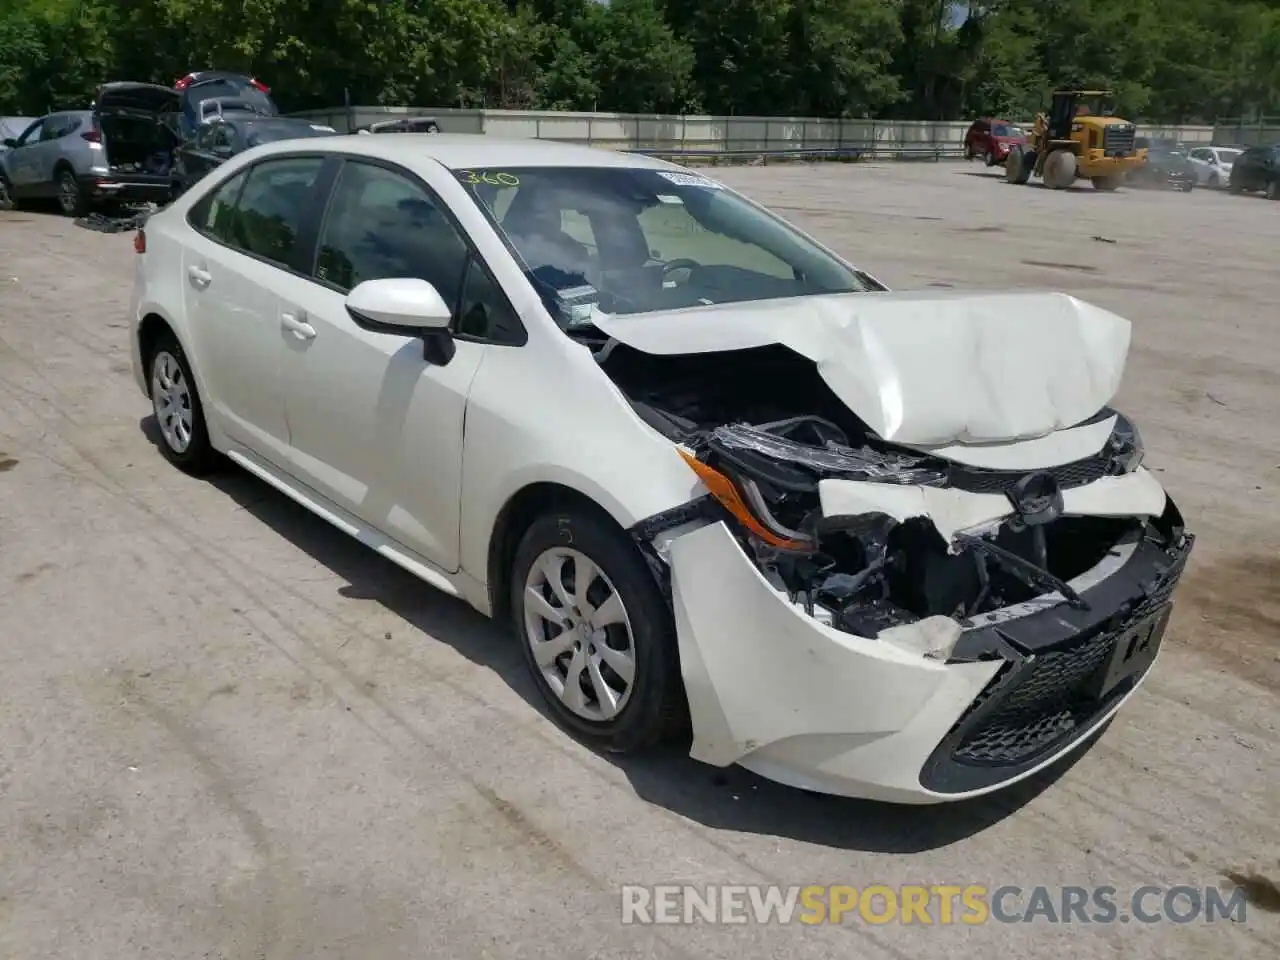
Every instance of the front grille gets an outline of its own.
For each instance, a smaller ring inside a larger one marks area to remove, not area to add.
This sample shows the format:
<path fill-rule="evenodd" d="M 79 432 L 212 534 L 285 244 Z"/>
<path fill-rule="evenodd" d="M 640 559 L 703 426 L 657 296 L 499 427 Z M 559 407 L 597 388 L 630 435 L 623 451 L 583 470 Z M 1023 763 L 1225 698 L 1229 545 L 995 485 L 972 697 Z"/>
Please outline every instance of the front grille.
<path fill-rule="evenodd" d="M 951 486 L 972 493 L 1008 494 L 1030 472 L 1044 472 L 1050 474 L 1056 481 L 1060 489 L 1068 489 L 1089 484 L 1111 473 L 1111 461 L 1107 456 L 1095 455 L 1084 459 L 1042 471 L 1013 471 L 989 470 L 956 465 L 950 468 L 949 479 Z"/>
<path fill-rule="evenodd" d="M 1129 154 L 1134 152 L 1136 140 L 1136 128 L 1131 124 L 1116 124 L 1105 127 L 1103 135 L 1103 143 L 1104 151 L 1109 155 Z"/>
<path fill-rule="evenodd" d="M 1010 668 L 990 685 L 970 709 L 969 716 L 995 700 L 999 701 L 973 730 L 969 731 L 954 748 L 953 756 L 959 762 L 983 765 L 1004 765 L 1018 763 L 1039 753 L 1073 732 L 1097 712 L 1098 704 L 1087 696 L 1089 682 L 1106 661 L 1119 630 L 1102 632 L 1072 648 L 1041 654 L 1019 668 Z"/>

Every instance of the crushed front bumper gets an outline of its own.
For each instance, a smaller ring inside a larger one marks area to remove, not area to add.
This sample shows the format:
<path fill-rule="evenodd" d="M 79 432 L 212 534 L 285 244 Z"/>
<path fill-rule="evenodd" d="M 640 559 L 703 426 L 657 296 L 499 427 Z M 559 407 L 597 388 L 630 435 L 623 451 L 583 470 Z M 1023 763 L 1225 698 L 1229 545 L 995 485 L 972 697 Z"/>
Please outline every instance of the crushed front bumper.
<path fill-rule="evenodd" d="M 1154 659 L 1168 614 L 1168 602 L 1194 541 L 1188 533 L 1170 548 L 1140 536 L 1070 583 L 1088 607 L 1073 607 L 1055 594 L 962 623 L 936 616 L 865 639 L 816 621 L 766 580 L 722 520 L 673 536 L 665 545 L 680 656 L 693 730 L 692 757 L 714 765 L 738 764 L 781 783 L 826 793 L 905 803 L 933 803 L 980 795 L 1016 782 L 1059 759 L 1105 723 L 1140 684 Z M 1124 671 L 1119 647 L 1138 647 Z"/>

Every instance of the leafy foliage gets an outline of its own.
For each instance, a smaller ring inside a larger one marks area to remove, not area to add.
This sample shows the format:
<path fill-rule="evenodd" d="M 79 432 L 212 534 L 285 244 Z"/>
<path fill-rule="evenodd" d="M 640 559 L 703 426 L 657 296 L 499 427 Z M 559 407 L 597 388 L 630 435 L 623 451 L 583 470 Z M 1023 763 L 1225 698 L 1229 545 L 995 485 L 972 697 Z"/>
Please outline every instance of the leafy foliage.
<path fill-rule="evenodd" d="M 1025 116 L 1039 108 L 1052 88 L 1088 83 L 1117 90 L 1122 110 L 1135 118 L 1187 122 L 1255 112 L 1280 113 L 1280 0 L 671 0 L 15 0 L 6 0 L 0 15 L 0 114 L 40 114 L 50 109 L 85 105 L 101 81 L 127 79 L 169 83 L 189 70 L 214 67 L 252 72 L 269 82 L 285 110 L 338 104 L 347 91 L 354 102 L 625 111 L 810 116 L 885 116 L 937 119 L 989 114 Z"/>

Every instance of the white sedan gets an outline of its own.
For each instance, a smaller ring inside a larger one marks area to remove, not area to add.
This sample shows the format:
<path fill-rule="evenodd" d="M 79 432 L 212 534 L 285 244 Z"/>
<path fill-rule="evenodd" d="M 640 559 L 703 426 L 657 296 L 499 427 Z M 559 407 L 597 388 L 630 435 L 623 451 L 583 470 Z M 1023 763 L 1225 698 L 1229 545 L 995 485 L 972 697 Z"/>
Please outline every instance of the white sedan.
<path fill-rule="evenodd" d="M 714 180 L 656 159 L 538 141 L 414 134 L 395 137 L 337 137 L 262 146 L 236 157 L 148 221 L 139 235 L 131 346 L 137 383 L 152 403 L 166 458 L 193 474 L 231 460 L 433 586 L 511 625 L 553 718 L 589 744 L 621 752 L 684 736 L 693 757 L 713 765 L 739 764 L 783 783 L 829 793 L 925 804 L 982 794 L 1026 777 L 1089 739 L 1135 690 L 1154 662 L 1192 537 L 1151 472 L 1136 428 L 1108 405 L 1120 382 L 1131 334 L 1128 321 L 1063 294 L 895 293 L 777 217 Z"/>
<path fill-rule="evenodd" d="M 1197 175 L 1197 183 L 1217 188 L 1224 188 L 1228 185 L 1233 164 L 1244 150 L 1230 147 L 1198 147 L 1190 150 L 1188 154 L 1188 160 Z"/>

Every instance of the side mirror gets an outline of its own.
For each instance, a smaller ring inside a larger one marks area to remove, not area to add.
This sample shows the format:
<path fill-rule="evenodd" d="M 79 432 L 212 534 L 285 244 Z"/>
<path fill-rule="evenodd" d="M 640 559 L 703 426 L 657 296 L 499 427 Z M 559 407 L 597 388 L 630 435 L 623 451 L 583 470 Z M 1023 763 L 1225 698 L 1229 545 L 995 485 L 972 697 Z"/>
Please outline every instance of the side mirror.
<path fill-rule="evenodd" d="M 413 278 L 385 278 L 359 283 L 346 297 L 346 308 L 353 321 L 359 326 L 372 332 L 422 338 L 424 345 L 424 358 L 430 363 L 443 366 L 451 360 L 457 350 L 450 331 L 453 318 L 453 311 L 433 285 L 424 280 Z"/>
<path fill-rule="evenodd" d="M 3 145 L 8 148 L 12 149 L 18 147 L 18 142 L 16 138 L 5 138 L 3 141 Z"/>

